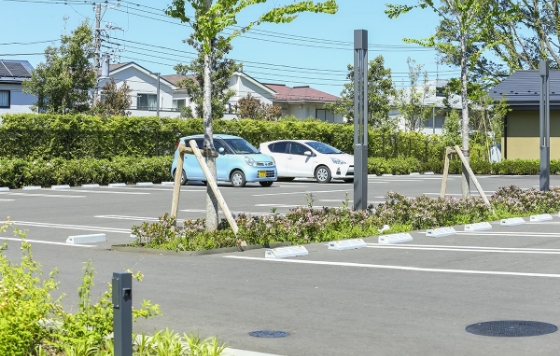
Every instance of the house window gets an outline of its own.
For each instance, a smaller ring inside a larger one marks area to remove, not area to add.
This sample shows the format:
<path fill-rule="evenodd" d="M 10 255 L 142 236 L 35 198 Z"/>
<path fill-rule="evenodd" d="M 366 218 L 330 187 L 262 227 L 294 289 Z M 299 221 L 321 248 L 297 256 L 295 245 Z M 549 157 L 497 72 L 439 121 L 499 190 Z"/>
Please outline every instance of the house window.
<path fill-rule="evenodd" d="M 436 87 L 436 97 L 445 97 L 445 93 L 444 89 L 446 88 L 443 87 Z"/>
<path fill-rule="evenodd" d="M 324 109 L 316 109 L 316 115 L 315 117 L 325 122 L 334 123 L 334 114 L 332 111 Z"/>
<path fill-rule="evenodd" d="M 172 105 L 172 111 L 182 111 L 182 108 L 186 106 L 186 100 L 184 99 L 179 99 L 177 100 L 173 100 Z"/>
<path fill-rule="evenodd" d="M 4 90 L 0 90 L 0 108 L 9 108 L 10 106 L 10 91 Z"/>
<path fill-rule="evenodd" d="M 157 95 L 153 94 L 147 94 L 139 93 L 137 96 L 137 109 L 140 110 L 156 110 L 157 108 Z"/>

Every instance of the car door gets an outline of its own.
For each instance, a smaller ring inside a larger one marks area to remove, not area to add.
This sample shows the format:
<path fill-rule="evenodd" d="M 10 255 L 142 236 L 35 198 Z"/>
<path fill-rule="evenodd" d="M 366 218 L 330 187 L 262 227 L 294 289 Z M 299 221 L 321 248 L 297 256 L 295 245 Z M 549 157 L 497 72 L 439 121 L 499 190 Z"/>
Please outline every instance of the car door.
<path fill-rule="evenodd" d="M 206 180 L 205 176 L 199 163 L 195 155 L 193 154 L 184 154 L 184 169 L 186 173 L 188 180 L 197 180 L 199 179 Z M 203 145 L 203 138 L 196 138 L 195 141 L 199 149 L 202 149 Z M 188 144 L 189 139 L 186 139 L 185 142 L 186 146 L 189 147 L 189 142 Z"/>
<path fill-rule="evenodd" d="M 293 177 L 313 177 L 313 160 L 312 155 L 306 155 L 305 152 L 311 152 L 311 149 L 304 145 L 300 143 L 296 142 L 291 142 L 289 146 L 289 153 L 287 157 L 288 176 Z"/>
<path fill-rule="evenodd" d="M 223 181 L 229 180 L 229 175 L 230 167 L 229 163 L 232 153 L 226 143 L 220 138 L 214 138 L 214 144 L 215 148 L 218 153 L 218 157 L 216 159 L 217 176 L 218 180 Z M 220 153 L 220 148 L 224 148 L 223 153 Z"/>
<path fill-rule="evenodd" d="M 288 142 L 281 141 L 283 142 L 278 142 L 270 144 L 268 147 L 270 154 L 274 159 L 276 164 L 277 172 L 277 177 L 291 177 L 288 173 L 288 159 L 287 161 L 288 153 L 287 155 Z"/>

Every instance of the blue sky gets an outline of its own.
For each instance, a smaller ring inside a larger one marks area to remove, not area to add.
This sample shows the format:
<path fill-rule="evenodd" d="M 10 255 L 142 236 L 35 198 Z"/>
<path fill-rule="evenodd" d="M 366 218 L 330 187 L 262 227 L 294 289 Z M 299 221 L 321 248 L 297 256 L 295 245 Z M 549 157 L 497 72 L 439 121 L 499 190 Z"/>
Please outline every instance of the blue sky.
<path fill-rule="evenodd" d="M 244 63 L 244 71 L 261 82 L 284 84 L 291 86 L 307 85 L 334 95 L 339 95 L 346 81 L 347 65 L 353 63 L 353 32 L 357 29 L 367 29 L 369 37 L 369 60 L 381 54 L 385 59 L 385 66 L 392 69 L 394 82 L 400 87 L 408 78 L 407 58 L 411 57 L 427 71 L 430 79 L 445 79 L 459 75 L 459 68 L 437 65 L 436 51 L 403 43 L 402 38 L 424 38 L 432 35 L 439 20 L 430 10 L 416 10 L 397 19 L 388 19 L 384 12 L 386 3 L 415 4 L 417 0 L 338 0 L 339 11 L 336 15 L 314 14 L 302 14 L 291 24 L 267 24 L 259 26 L 232 42 L 234 48 L 229 57 Z M 163 74 L 174 74 L 173 66 L 181 62 L 185 63 L 194 58 L 193 49 L 181 41 L 189 36 L 190 28 L 176 20 L 165 16 L 162 11 L 172 0 L 122 0 L 117 8 L 118 0 L 109 0 L 103 3 L 102 29 L 108 25 L 122 29 L 107 30 L 110 40 L 104 43 L 104 51 L 116 50 L 113 62 L 136 62 L 151 71 Z M 44 61 L 43 51 L 49 45 L 59 45 L 60 35 L 68 34 L 87 18 L 93 26 L 95 18 L 93 2 L 80 0 L 0 0 L 0 34 L 0 59 L 26 59 L 34 66 Z M 275 6 L 289 4 L 294 0 L 270 0 L 265 4 L 261 4 L 245 9 L 238 18 L 239 25 L 244 25 Z"/>

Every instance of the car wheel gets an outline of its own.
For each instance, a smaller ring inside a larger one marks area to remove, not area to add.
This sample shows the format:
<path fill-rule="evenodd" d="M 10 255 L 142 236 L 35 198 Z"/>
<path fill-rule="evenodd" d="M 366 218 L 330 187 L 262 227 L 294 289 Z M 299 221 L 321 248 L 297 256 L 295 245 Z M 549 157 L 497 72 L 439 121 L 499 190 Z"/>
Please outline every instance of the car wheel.
<path fill-rule="evenodd" d="M 181 175 L 180 182 L 181 185 L 186 185 L 188 181 L 186 174 L 187 173 L 183 170 Z M 175 178 L 175 175 L 176 171 L 177 170 L 173 171 L 173 178 Z"/>
<path fill-rule="evenodd" d="M 315 177 L 319 183 L 327 183 L 331 181 L 331 174 L 329 168 L 326 166 L 320 165 L 322 166 L 317 167 L 315 171 Z"/>
<path fill-rule="evenodd" d="M 283 181 L 287 182 L 292 181 L 296 178 L 293 177 L 278 177 L 278 181 Z"/>
<path fill-rule="evenodd" d="M 231 174 L 230 178 L 233 186 L 236 187 L 241 187 L 245 186 L 246 182 L 246 179 L 244 173 L 240 170 L 234 170 Z"/>
<path fill-rule="evenodd" d="M 269 187 L 274 183 L 271 181 L 266 181 L 262 182 L 259 182 L 262 187 Z"/>
<path fill-rule="evenodd" d="M 349 183 L 353 183 L 354 181 L 354 179 L 352 178 L 348 179 L 344 179 L 344 182 Z"/>

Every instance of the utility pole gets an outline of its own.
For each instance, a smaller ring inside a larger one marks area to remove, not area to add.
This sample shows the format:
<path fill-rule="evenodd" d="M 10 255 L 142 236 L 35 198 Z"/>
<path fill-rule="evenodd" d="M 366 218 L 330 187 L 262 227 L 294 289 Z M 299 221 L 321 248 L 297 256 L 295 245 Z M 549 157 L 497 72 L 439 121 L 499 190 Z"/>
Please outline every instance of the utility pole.
<path fill-rule="evenodd" d="M 548 191 L 550 188 L 550 113 L 550 89 L 549 68 L 548 63 L 544 60 L 540 61 L 539 73 L 541 78 L 540 99 L 540 105 L 539 109 L 540 115 L 540 191 Z"/>
<path fill-rule="evenodd" d="M 101 3 L 97 3 L 95 6 L 95 13 L 96 23 L 94 41 L 94 69 L 97 77 L 97 73 L 100 68 L 101 41 Z M 98 93 L 98 81 L 97 81 L 94 89 L 93 98 L 93 104 L 97 103 Z"/>

